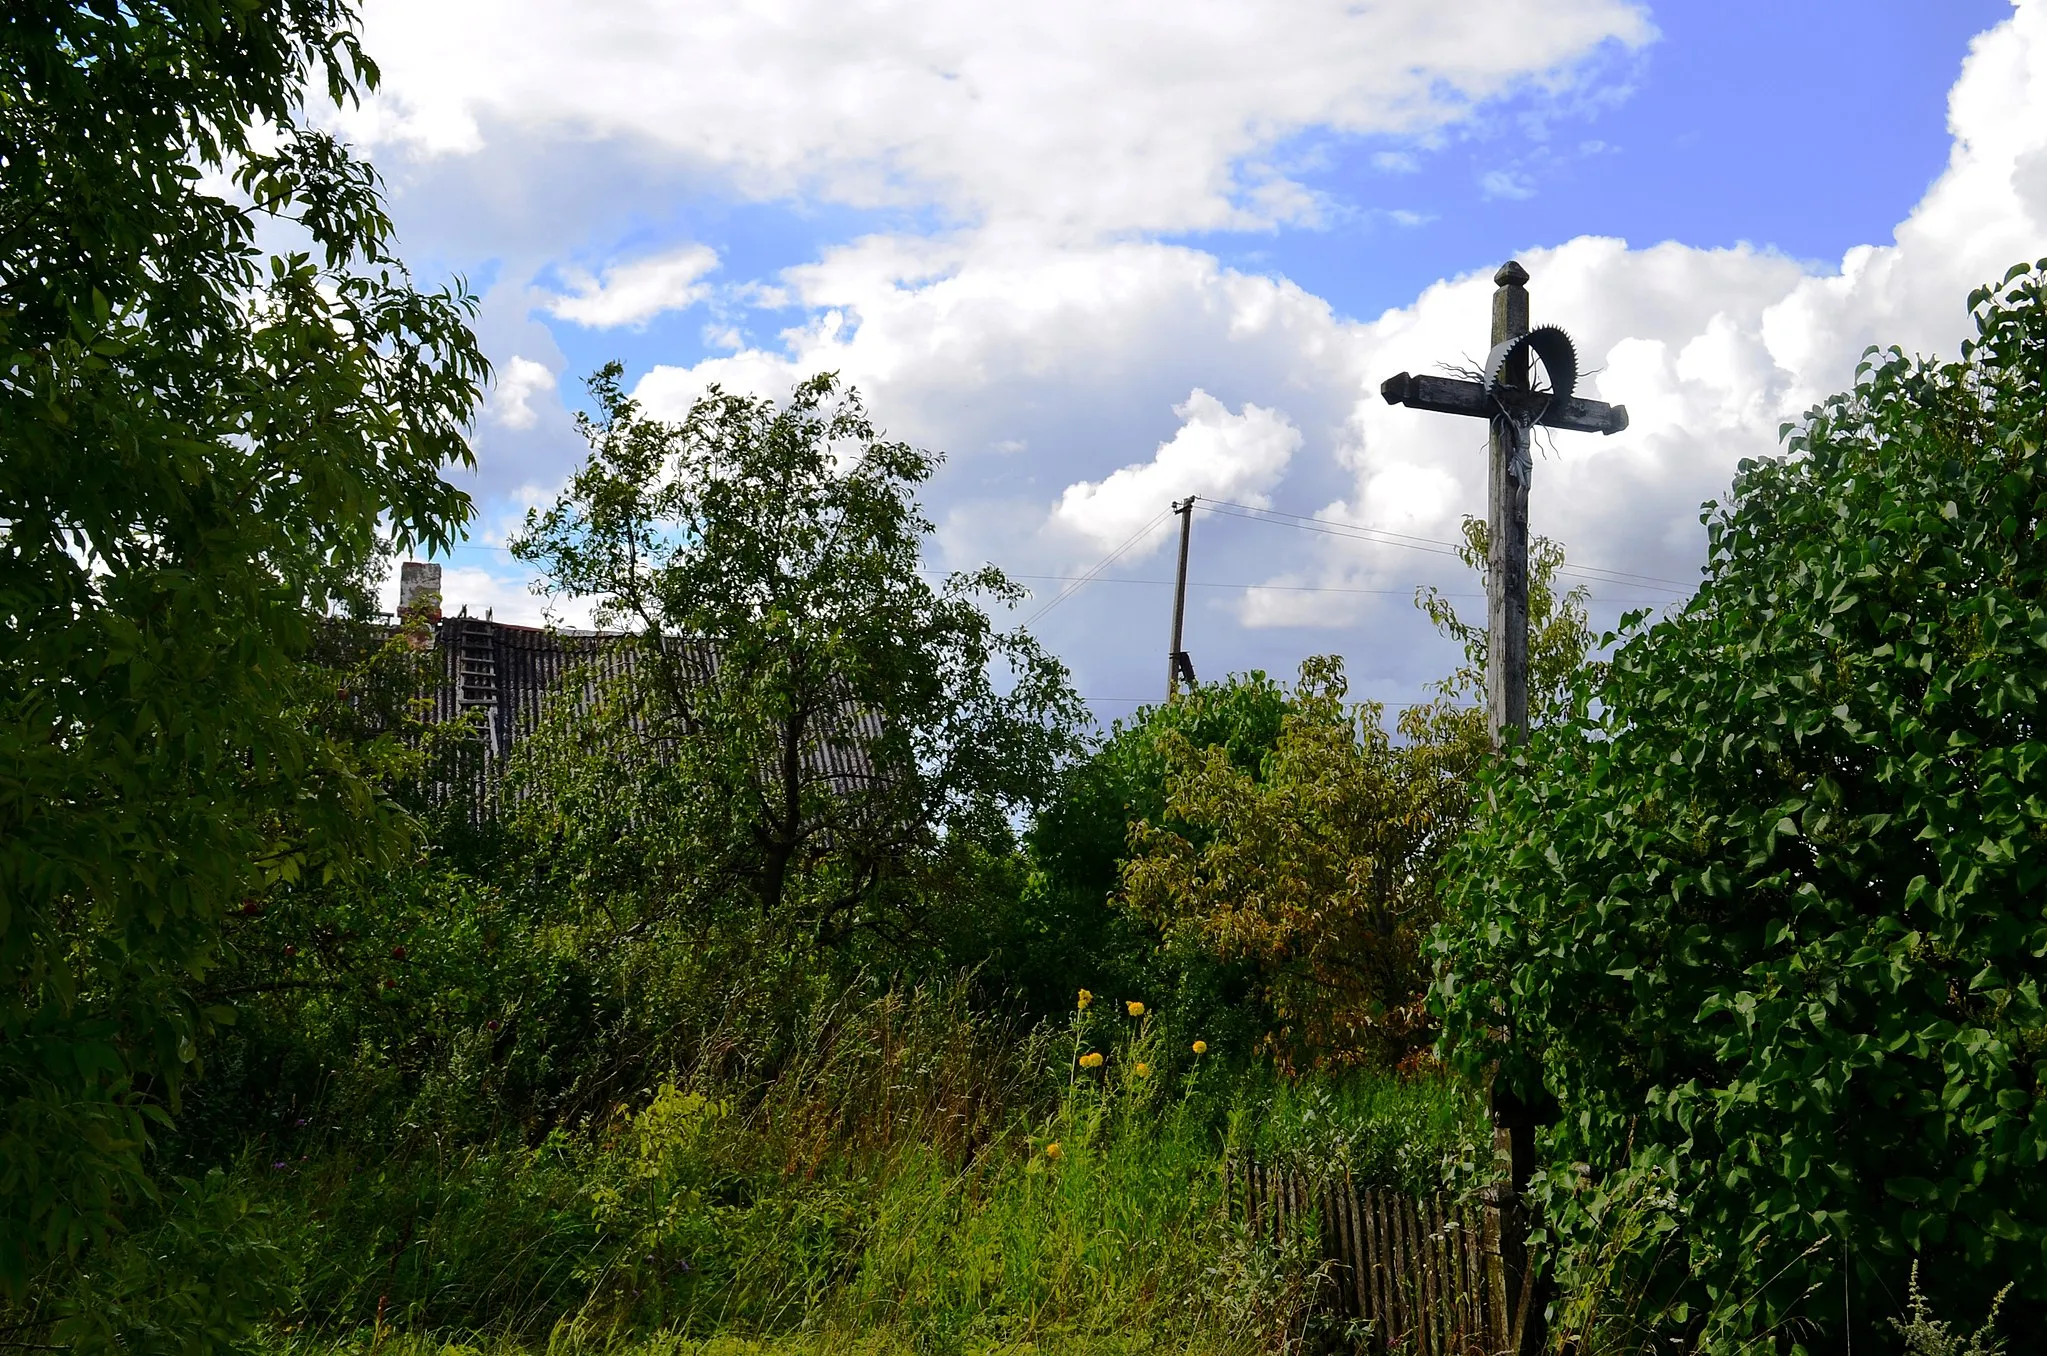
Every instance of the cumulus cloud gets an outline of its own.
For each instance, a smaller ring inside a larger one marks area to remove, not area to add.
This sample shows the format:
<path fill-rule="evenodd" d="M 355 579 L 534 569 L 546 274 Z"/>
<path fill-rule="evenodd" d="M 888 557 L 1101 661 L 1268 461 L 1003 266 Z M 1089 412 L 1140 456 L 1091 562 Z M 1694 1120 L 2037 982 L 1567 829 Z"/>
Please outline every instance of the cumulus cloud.
<path fill-rule="evenodd" d="M 1684 582 L 1695 578 L 1704 552 L 1698 505 L 1724 494 L 1741 458 L 1774 454 L 1780 426 L 1849 383 L 1862 349 L 1873 343 L 1951 357 L 1967 333 L 1966 293 L 2015 261 L 2047 254 L 2047 226 L 2032 212 L 2028 169 L 2047 147 L 2047 7 L 2032 2 L 1976 41 L 1949 101 L 1953 148 L 1948 167 L 1888 242 L 1848 250 L 1837 271 L 1814 273 L 1778 253 L 1750 248 L 1705 251 L 1670 242 L 1639 250 L 1615 239 L 1583 238 L 1527 254 L 1537 318 L 1571 329 L 1596 393 L 1629 406 L 1632 427 L 1613 438 L 1564 434 L 1548 440 L 1534 472 L 1534 528 L 1563 540 L 1577 560 L 1605 569 Z M 1460 420 L 1386 407 L 1369 388 L 1357 395 L 1348 458 L 1356 488 L 1328 514 L 1447 536 L 1461 511 L 1476 511 L 1484 496 L 1483 432 Z M 1483 271 L 1430 288 L 1416 302 L 1361 328 L 1357 349 L 1361 378 L 1470 358 L 1482 348 L 1492 279 Z M 1329 572 L 1350 571 L 1355 553 L 1339 543 L 1325 551 Z M 1601 584 L 1617 598 L 1632 590 Z"/>
<path fill-rule="evenodd" d="M 497 367 L 496 379 L 485 406 L 485 417 L 502 427 L 517 430 L 530 429 L 538 422 L 539 413 L 531 403 L 536 396 L 554 391 L 557 386 L 557 376 L 543 363 L 516 354 Z"/>
<path fill-rule="evenodd" d="M 631 141 L 722 175 L 743 194 L 764 199 L 804 192 L 859 206 L 936 204 L 960 221 L 1030 222 L 1073 231 L 1211 229 L 1302 217 L 1315 205 L 1280 171 L 1243 169 L 1295 134 L 1315 128 L 1341 134 L 1427 134 L 1461 118 L 1477 103 L 1523 84 L 1567 96 L 1576 67 L 1607 44 L 1641 46 L 1654 36 L 1643 6 L 1630 0 L 1553 0 L 1535 25 L 1512 0 L 1367 5 L 1321 0 L 1275 8 L 1221 0 L 1051 0 L 1029 5 L 970 5 L 951 0 L 792 0 L 774 5 L 525 0 L 373 0 L 364 7 L 366 44 L 383 66 L 382 91 L 344 121 L 355 138 L 443 156 L 477 151 L 492 127 L 512 135 Z"/>
<path fill-rule="evenodd" d="M 785 282 L 810 318 L 767 344 L 683 366 L 656 366 L 634 392 L 654 414 L 672 418 L 708 385 L 775 396 L 812 371 L 835 371 L 861 389 L 890 434 L 947 452 L 951 466 L 934 491 L 947 506 L 945 541 L 956 564 L 995 559 L 1016 565 L 1070 566 L 1100 551 L 1069 524 L 1040 540 L 1052 509 L 1076 481 L 1100 482 L 1182 436 L 1197 439 L 1206 420 L 1251 432 L 1282 424 L 1294 431 L 1286 450 L 1320 446 L 1319 467 L 1287 473 L 1301 486 L 1339 493 L 1342 469 L 1326 452 L 1342 434 L 1356 386 L 1349 328 L 1337 321 L 1326 302 L 1283 280 L 1231 271 L 1201 250 L 1144 242 L 1057 249 L 978 236 L 942 239 L 872 238 L 829 252 L 816 263 L 789 271 Z M 1219 492 L 1200 483 L 1179 483 L 1160 491 L 1166 497 Z M 1241 492 L 1265 493 L 1269 476 Z"/>
<path fill-rule="evenodd" d="M 1140 530 L 1174 499 L 1190 495 L 1268 506 L 1264 491 L 1276 484 L 1303 438 L 1283 414 L 1248 403 L 1235 415 L 1209 393 L 1197 387 L 1173 412 L 1184 422 L 1172 438 L 1160 444 L 1150 462 L 1121 467 L 1099 482 L 1080 482 L 1067 487 L 1052 514 L 1052 522 L 1104 548 L 1117 545 Z M 1149 553 L 1145 546 L 1133 558 Z"/>
<path fill-rule="evenodd" d="M 1441 6 L 1313 7 L 1284 21 L 1254 7 L 1061 6 L 998 12 L 907 0 L 886 11 L 794 3 L 773 35 L 758 8 L 639 13 L 607 3 L 574 15 L 516 0 L 513 15 L 419 57 L 377 33 L 469 25 L 477 5 L 370 6 L 372 48 L 386 64 L 388 97 L 370 109 L 377 135 L 448 156 L 491 128 L 534 128 L 648 146 L 720 170 L 749 193 L 815 190 L 848 202 L 933 205 L 958 224 L 938 235 L 880 234 L 826 248 L 807 264 L 719 289 L 722 302 L 789 327 L 764 339 L 717 315 L 719 355 L 649 370 L 636 392 L 655 415 L 676 413 L 709 383 L 775 396 L 821 369 L 858 384 L 887 432 L 950 454 L 929 492 L 944 566 L 996 561 L 1056 587 L 1172 499 L 1194 492 L 1318 517 L 1327 533 L 1197 516 L 1195 579 L 1265 587 L 1199 590 L 1190 604 L 1189 640 L 1207 672 L 1256 664 L 1283 671 L 1312 648 L 1345 650 L 1362 691 L 1399 698 L 1446 666 L 1408 601 L 1418 582 L 1471 588 L 1457 563 L 1428 548 L 1485 505 L 1485 431 L 1477 422 L 1384 406 L 1381 379 L 1483 356 L 1495 259 L 1378 317 L 1347 318 L 1290 280 L 1229 269 L 1208 252 L 1143 234 L 1315 212 L 1260 156 L 1305 127 L 1428 132 L 1472 100 L 1611 41 L 1645 41 L 1647 21 L 1623 4 L 1563 4 L 1560 27 L 1530 33 L 1497 17 Z M 1895 233 L 1820 269 L 1771 251 L 1584 237 L 1528 252 L 1536 317 L 1572 331 L 1591 393 L 1629 405 L 1628 432 L 1548 438 L 1535 463 L 1533 524 L 1604 575 L 1592 583 L 1602 614 L 1681 593 L 1703 558 L 1699 503 L 1725 493 L 1738 460 L 1775 451 L 1778 425 L 1848 383 L 1865 344 L 1951 355 L 1966 329 L 1963 297 L 2015 260 L 2047 254 L 2047 3 L 2029 0 L 1974 45 L 1949 101 L 1953 149 L 1945 171 Z M 1125 670 L 1150 676 L 1164 664 L 1163 599 L 1135 586 L 1079 592 L 1044 624 L 1096 693 Z M 545 306 L 577 324 L 633 325 L 698 289 L 716 261 L 682 251 L 602 270 Z M 538 362 L 522 395 L 520 358 L 503 365 L 490 416 L 511 427 L 554 380 Z M 1423 540 L 1404 545 L 1336 530 L 1360 522 Z M 565 77 L 616 59 L 604 80 Z M 566 466 L 521 469 L 542 482 Z"/>
<path fill-rule="evenodd" d="M 718 255 L 706 245 L 692 244 L 656 256 L 606 267 L 599 278 L 583 271 L 568 276 L 574 293 L 555 297 L 546 304 L 548 312 L 582 326 L 597 328 L 642 325 L 663 312 L 685 309 L 708 297 L 711 288 L 701 280 L 718 266 Z"/>
<path fill-rule="evenodd" d="M 953 479 L 939 485 L 945 552 L 962 562 L 991 557 L 1020 568 L 1069 570 L 1127 534 L 1168 499 L 1203 491 L 1201 467 L 1242 478 L 1210 495 L 1263 495 L 1281 509 L 1443 541 L 1485 504 L 1485 431 L 1477 422 L 1384 406 L 1376 387 L 1390 373 L 1475 361 L 1485 350 L 1492 267 L 1428 287 L 1413 303 L 1367 321 L 1348 321 L 1287 280 L 1232 272 L 1201 251 L 1146 240 L 1049 248 L 984 230 L 935 239 L 878 236 L 837 249 L 779 279 L 809 318 L 770 344 L 647 375 L 639 390 L 652 406 L 677 403 L 709 382 L 774 393 L 808 370 L 837 369 L 862 386 L 891 430 L 954 453 Z M 2047 253 L 2037 166 L 2047 157 L 2047 7 L 2030 3 L 1976 43 L 1951 98 L 1951 163 L 1888 243 L 1859 246 L 1824 273 L 1764 248 L 1705 249 L 1589 236 L 1527 253 L 1537 320 L 1564 324 L 1576 337 L 1590 392 L 1629 405 L 1633 426 L 1620 436 L 1556 435 L 1539 450 L 1533 524 L 1605 576 L 1592 584 L 1605 613 L 1682 594 L 1704 556 L 1699 504 L 1724 494 L 1739 459 L 1775 451 L 1778 425 L 1849 382 L 1862 347 L 1874 342 L 1951 354 L 1965 333 L 1964 295 L 2015 260 Z M 1365 671 L 1397 676 L 1414 666 L 1421 629 L 1405 602 L 1414 582 L 1458 583 L 1454 561 L 1391 542 L 1219 521 L 1197 527 L 1197 576 L 1277 586 L 1216 597 L 1210 625 L 1354 630 L 1329 636 Z M 1127 604 L 1080 597 L 1059 614 L 1113 625 Z M 1193 457 L 1194 449 L 1232 447 L 1223 430 L 1244 438 L 1241 456 Z"/>

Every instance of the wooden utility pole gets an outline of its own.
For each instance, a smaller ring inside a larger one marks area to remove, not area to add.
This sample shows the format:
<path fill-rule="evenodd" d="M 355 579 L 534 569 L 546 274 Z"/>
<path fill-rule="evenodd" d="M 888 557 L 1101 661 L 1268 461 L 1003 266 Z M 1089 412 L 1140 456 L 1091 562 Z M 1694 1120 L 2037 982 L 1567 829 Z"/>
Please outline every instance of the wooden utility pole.
<path fill-rule="evenodd" d="M 1174 599 L 1167 693 L 1168 702 L 1176 698 L 1182 677 L 1191 685 L 1195 680 L 1195 673 L 1190 658 L 1183 648 L 1183 631 L 1188 562 L 1191 531 L 1191 511 L 1196 498 L 1192 495 L 1173 505 L 1173 510 L 1181 518 L 1176 583 Z"/>
<path fill-rule="evenodd" d="M 1488 599 L 1487 706 L 1489 727 L 1496 747 L 1504 748 L 1525 737 L 1528 721 L 1529 606 L 1528 555 L 1532 433 L 1535 426 L 1611 434 L 1628 427 L 1625 407 L 1576 398 L 1577 356 L 1566 334 L 1552 327 L 1531 328 L 1527 271 L 1511 260 L 1495 274 L 1489 353 L 1481 381 L 1400 374 L 1381 385 L 1387 403 L 1489 420 L 1487 595 Z M 1539 1283 L 1528 1274 L 1526 1188 L 1534 1167 L 1533 1134 L 1539 1114 L 1497 1081 L 1490 1094 L 1496 1153 L 1507 1180 L 1489 1189 L 1486 1246 L 1499 1254 L 1505 1292 L 1495 1297 L 1503 1312 L 1515 1313 L 1512 1347 L 1517 1352 L 1539 1351 L 1546 1337 Z M 1535 382 L 1534 360 L 1540 360 L 1543 382 Z"/>

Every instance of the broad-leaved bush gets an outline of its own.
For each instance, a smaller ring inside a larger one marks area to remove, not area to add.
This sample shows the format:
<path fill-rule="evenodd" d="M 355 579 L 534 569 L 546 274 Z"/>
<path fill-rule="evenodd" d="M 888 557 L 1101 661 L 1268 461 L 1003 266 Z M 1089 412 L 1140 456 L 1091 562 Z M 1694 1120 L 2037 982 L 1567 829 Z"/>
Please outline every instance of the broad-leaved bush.
<path fill-rule="evenodd" d="M 1556 1169 L 1539 1184 L 1549 1222 L 1569 1240 L 1599 1198 L 1634 1174 L 1657 1174 L 1678 1204 L 1685 1257 L 1673 1299 L 1731 1335 L 1803 1329 L 1839 1342 L 1841 1315 L 1887 1312 L 1922 1254 L 1926 1289 L 1949 1312 L 1980 1312 L 2008 1280 L 2013 1321 L 2037 1321 L 2047 1300 L 2047 1011 L 2047 596 L 2047 261 L 1971 297 L 1977 335 L 1955 363 L 1871 351 L 1852 388 L 1787 429 L 1786 456 L 1743 462 L 1729 499 L 1705 513 L 1711 551 L 1697 595 L 1665 619 L 1629 630 L 1572 720 L 1544 731 L 1487 777 L 1475 825 L 1451 866 L 1437 995 L 1453 1048 L 1474 1075 L 1493 1068 L 1527 1102 L 1560 1107 L 1543 1140 Z"/>
<path fill-rule="evenodd" d="M 304 117 L 308 85 L 342 103 L 376 82 L 345 0 L 84 0 L 11 6 L 0 30 L 0 1299 L 25 1294 L 45 1268 L 76 1257 L 151 1191 L 145 1152 L 229 1009 L 196 996 L 231 920 L 256 915 L 275 889 L 403 857 L 412 839 L 406 820 L 327 718 L 346 708 L 327 673 L 308 663 L 322 618 L 351 596 L 391 544 L 446 544 L 470 508 L 442 470 L 471 462 L 465 432 L 488 369 L 469 327 L 474 305 L 460 287 L 417 289 L 397 259 L 375 172 Z"/>

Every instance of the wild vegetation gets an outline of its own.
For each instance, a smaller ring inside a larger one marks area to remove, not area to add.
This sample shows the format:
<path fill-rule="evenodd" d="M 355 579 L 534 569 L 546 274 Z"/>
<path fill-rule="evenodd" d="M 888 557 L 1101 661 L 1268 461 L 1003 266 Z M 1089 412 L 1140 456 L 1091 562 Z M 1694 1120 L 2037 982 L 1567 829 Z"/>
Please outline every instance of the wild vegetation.
<path fill-rule="evenodd" d="M 104 1244 L 152 1191 L 147 1147 L 196 1071 L 201 1049 L 233 1012 L 197 996 L 222 947 L 225 919 L 283 885 L 388 865 L 407 854 L 407 821 L 380 789 L 380 753 L 350 746 L 328 727 L 332 673 L 306 661 L 317 618 L 348 598 L 392 546 L 445 545 L 461 527 L 468 503 L 443 472 L 470 461 L 465 429 L 488 369 L 467 323 L 474 307 L 462 290 L 419 291 L 395 258 L 373 171 L 301 118 L 309 77 L 339 99 L 375 77 L 340 0 L 227 8 L 183 3 L 44 5 L 13 17 L 0 38 L 0 363 L 0 618 L 0 965 L 0 1101 L 0 1295 L 20 1299 L 46 1267 Z M 274 229 L 303 243 L 290 253 L 265 253 L 257 238 Z M 238 203 L 205 185 L 232 181 Z"/>
<path fill-rule="evenodd" d="M 615 366 L 592 379 L 588 462 L 516 546 L 553 588 L 591 600 L 619 637 L 489 778 L 474 728 L 425 720 L 432 623 L 373 616 L 367 585 L 399 550 L 446 545 L 470 509 L 447 480 L 486 378 L 463 290 L 420 291 L 397 262 L 373 171 L 301 120 L 309 79 L 343 100 L 376 80 L 342 2 L 45 6 L 0 31 L 0 616 L 0 1346 L 59 1351 L 1303 1351 L 1360 1341 L 1317 1308 L 1312 1238 L 1254 1236 L 1224 1199 L 1228 1159 L 1276 1160 L 1416 1192 L 1494 1184 L 1488 1095 L 1510 1094 L 1543 1122 L 1534 1202 L 1557 1350 L 1988 1351 L 2047 1317 L 2041 776 L 2047 261 L 1971 298 L 1979 335 L 1956 363 L 1881 354 L 1706 513 L 1711 553 L 1694 599 L 1595 643 L 1553 543 L 1534 547 L 1533 733 L 1494 751 L 1473 706 L 1485 640 L 1434 594 L 1416 600 L 1465 652 L 1432 701 L 1401 713 L 1350 700 L 1339 660 L 1309 657 L 1294 684 L 1241 674 L 1094 732 L 1056 659 L 1004 618 L 1021 592 L 993 568 L 933 585 L 918 569 L 930 530 L 916 499 L 938 458 L 882 436 L 852 391 L 821 375 L 778 403 L 713 391 L 672 424 L 636 409 Z"/>
<path fill-rule="evenodd" d="M 1577 711 L 1480 776 L 1483 807 L 1449 865 L 1450 923 L 1439 936 L 1437 993 L 1458 1062 L 1556 1103 L 1545 1213 L 1566 1234 L 1643 1181 L 1680 1199 L 1670 1303 L 1748 1331 L 1800 1320 L 1838 1331 L 1842 1314 L 1889 1308 L 1917 1255 L 1927 1295 L 1980 1313 L 2009 1284 L 2013 1319 L 2037 1325 L 2047 1294 L 2039 1165 L 2047 1155 L 2047 1018 L 2037 992 L 2046 973 L 2042 640 L 2047 637 L 2047 496 L 2040 439 L 2047 424 L 2047 276 L 2023 265 L 1970 299 L 1978 333 L 1957 363 L 1872 352 L 1855 385 L 1788 431 L 1785 458 L 1744 462 L 1727 503 L 1709 508 L 1705 582 L 1676 614 L 1620 636 L 1610 662 L 1580 685 Z"/>

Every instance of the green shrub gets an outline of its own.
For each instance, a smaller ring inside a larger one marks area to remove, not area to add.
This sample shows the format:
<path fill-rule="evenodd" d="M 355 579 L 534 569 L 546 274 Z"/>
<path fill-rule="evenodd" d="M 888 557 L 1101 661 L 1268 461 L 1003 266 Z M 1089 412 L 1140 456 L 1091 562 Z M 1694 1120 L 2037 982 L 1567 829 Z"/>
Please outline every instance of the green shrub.
<path fill-rule="evenodd" d="M 1262 1160 L 1292 1163 L 1314 1172 L 1346 1172 L 1360 1185 L 1391 1187 L 1418 1194 L 1480 1186 L 1492 1180 L 1492 1133 L 1482 1100 L 1460 1078 L 1427 1072 L 1404 1076 L 1368 1071 L 1337 1078 L 1287 1079 L 1256 1072 L 1246 1077 L 1233 1098 L 1237 1114 L 1232 1136 L 1241 1151 Z"/>
<path fill-rule="evenodd" d="M 1105 997 L 1055 1025 L 976 1011 L 964 978 L 914 991 L 870 984 L 817 999 L 779 1044 L 739 1049 L 528 1141 L 465 1137 L 445 1123 L 377 1126 L 356 1142 L 325 1121 L 267 1132 L 228 1176 L 237 1198 L 265 1212 L 281 1289 L 275 1313 L 306 1351 L 399 1333 L 461 1342 L 596 1345 L 666 1336 L 678 1343 L 760 1339 L 800 1350 L 831 1337 L 954 1352 L 1034 1343 L 1038 1351 L 1240 1350 L 1301 1327 L 1302 1306 L 1259 1287 L 1277 1275 L 1302 1296 L 1299 1256 L 1247 1238 L 1224 1208 L 1224 1159 L 1235 1152 L 1349 1166 L 1366 1178 L 1431 1186 L 1475 1126 L 1473 1099 L 1446 1080 L 1289 1083 L 1212 1051 L 1197 1055 L 1170 1021 Z"/>
<path fill-rule="evenodd" d="M 292 1262 L 280 1224 L 258 1192 L 249 1189 L 249 1173 L 215 1170 L 198 1178 L 162 1175 L 150 1209 L 132 1212 L 130 1230 L 112 1235 L 77 1259 L 52 1263 L 34 1280 L 19 1303 L 0 1302 L 0 1337 L 17 1349 L 129 1356 L 179 1356 L 244 1347 L 255 1324 L 288 1300 Z"/>
<path fill-rule="evenodd" d="M 1544 1208 L 1567 1239 L 1585 1230 L 1589 1207 L 1636 1173 L 1667 1173 L 1690 1260 L 1678 1294 L 1730 1333 L 1763 1331 L 1796 1318 L 1838 1342 L 1845 1285 L 1853 1314 L 1889 1309 L 1915 1252 L 1942 1254 L 1936 1301 L 1978 1313 L 2006 1281 L 2031 1322 L 2047 1299 L 2047 1104 L 2040 1100 L 2047 1027 L 2038 988 L 2047 971 L 2047 567 L 2047 261 L 1971 298 L 1979 335 L 1956 364 L 1910 362 L 1894 350 L 1863 365 L 1854 389 L 1811 412 L 1780 459 L 1743 462 L 1730 501 L 1706 514 L 1711 557 L 1696 597 L 1668 620 L 1631 631 L 1575 725 L 1540 735 L 1487 782 L 1481 816 L 1456 865 L 1437 996 L 1469 1069 L 1490 1065 L 1528 1100 L 1556 1099 Z"/>

